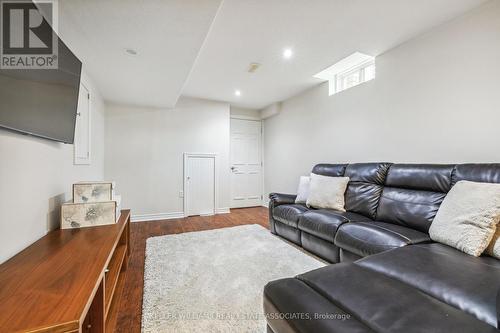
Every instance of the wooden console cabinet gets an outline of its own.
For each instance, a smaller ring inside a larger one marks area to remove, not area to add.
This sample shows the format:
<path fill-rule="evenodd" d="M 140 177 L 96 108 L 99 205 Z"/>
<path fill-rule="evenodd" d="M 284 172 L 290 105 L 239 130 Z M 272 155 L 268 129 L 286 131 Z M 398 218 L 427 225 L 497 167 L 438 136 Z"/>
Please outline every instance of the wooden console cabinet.
<path fill-rule="evenodd" d="M 122 210 L 119 221 L 113 225 L 67 230 L 54 230 L 0 266 L 0 333 L 19 332 L 82 332 L 101 333 L 106 331 L 106 322 L 113 300 L 113 296 L 119 276 L 127 267 L 130 250 L 130 210 Z"/>

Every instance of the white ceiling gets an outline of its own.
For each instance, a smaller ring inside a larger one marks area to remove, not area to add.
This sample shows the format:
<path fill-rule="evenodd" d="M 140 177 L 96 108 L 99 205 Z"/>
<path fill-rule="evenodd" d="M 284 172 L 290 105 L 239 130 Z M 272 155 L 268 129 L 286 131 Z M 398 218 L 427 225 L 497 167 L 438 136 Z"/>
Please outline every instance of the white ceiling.
<path fill-rule="evenodd" d="M 274 102 L 284 100 L 320 82 L 313 75 L 356 51 L 376 56 L 407 40 L 455 17 L 481 4 L 485 0 L 268 0 L 262 1 L 240 0 L 225 0 L 222 5 L 183 93 L 191 96 L 228 101 L 237 106 L 251 108 L 262 108 Z M 255 74 L 247 73 L 249 62 L 257 62 L 263 64 Z M 292 59 L 284 61 L 282 53 L 287 46 L 295 51 Z M 234 89 L 241 89 L 241 97 L 234 96 Z"/>
<path fill-rule="evenodd" d="M 162 107 L 171 107 L 175 105 L 213 21 L 222 0 L 64 0 L 59 2 L 59 35 L 82 61 L 85 69 L 96 83 L 104 98 L 109 101 L 126 104 Z M 125 48 L 131 48 L 139 52 L 135 57 L 125 53 Z"/>
<path fill-rule="evenodd" d="M 275 102 L 284 100 L 320 82 L 313 75 L 356 51 L 376 56 L 411 38 L 470 10 L 487 1 L 483 0 L 223 0 L 196 0 L 59 0 L 59 24 L 61 36 L 84 63 L 85 67 L 98 86 L 106 100 L 126 104 L 165 107 L 173 106 L 181 94 L 194 97 L 225 101 L 240 107 L 259 109 Z M 253 74 L 246 72 L 251 61 L 261 63 L 261 67 Z M 290 60 L 283 60 L 282 53 L 288 46 L 295 53 Z M 124 48 L 132 48 L 138 51 L 137 57 L 125 53 Z M 235 89 L 241 90 L 241 97 L 234 96 Z"/>

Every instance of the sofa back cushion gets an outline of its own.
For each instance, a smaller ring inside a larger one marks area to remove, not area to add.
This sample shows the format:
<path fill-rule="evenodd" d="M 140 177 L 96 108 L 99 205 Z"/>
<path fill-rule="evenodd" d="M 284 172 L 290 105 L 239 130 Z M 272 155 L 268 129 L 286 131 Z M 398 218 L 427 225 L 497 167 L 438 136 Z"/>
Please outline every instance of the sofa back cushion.
<path fill-rule="evenodd" d="M 313 167 L 312 173 L 319 175 L 333 177 L 343 177 L 347 166 L 347 164 L 318 164 Z"/>
<path fill-rule="evenodd" d="M 386 179 L 385 186 L 381 196 L 377 212 L 376 220 L 393 223 L 409 227 L 423 232 L 427 232 L 440 206 L 451 186 L 451 179 L 454 168 L 454 165 L 422 165 L 400 164 L 393 164 L 389 169 Z"/>
<path fill-rule="evenodd" d="M 385 184 L 388 187 L 395 187 L 413 190 L 447 193 L 451 188 L 451 178 L 455 165 L 424 164 L 393 164 L 388 172 Z"/>
<path fill-rule="evenodd" d="M 459 181 L 463 180 L 476 182 L 493 183 L 500 183 L 500 164 L 461 164 L 456 166 L 454 171 L 452 175 L 452 185 L 456 184 Z"/>
<path fill-rule="evenodd" d="M 351 178 L 345 195 L 345 207 L 347 211 L 349 211 L 364 215 L 372 219 L 375 219 L 377 209 L 390 163 L 359 163 L 355 164 L 349 164 L 346 169 L 344 176 Z"/>
<path fill-rule="evenodd" d="M 423 232 L 427 232 L 441 204 L 451 187 L 459 181 L 464 180 L 477 182 L 500 183 L 500 164 L 463 164 L 455 165 L 421 164 L 362 163 L 355 164 L 317 164 L 311 172 L 321 175 L 337 177 L 349 177 L 350 181 L 345 194 L 345 207 L 347 211 L 354 212 L 377 220 L 406 226 Z"/>
<path fill-rule="evenodd" d="M 390 163 L 358 163 L 354 164 L 319 164 L 313 167 L 312 173 L 325 176 L 334 177 L 349 177 L 350 179 L 345 195 L 345 209 L 348 211 L 358 213 L 370 218 L 374 219 L 382 190 Z"/>

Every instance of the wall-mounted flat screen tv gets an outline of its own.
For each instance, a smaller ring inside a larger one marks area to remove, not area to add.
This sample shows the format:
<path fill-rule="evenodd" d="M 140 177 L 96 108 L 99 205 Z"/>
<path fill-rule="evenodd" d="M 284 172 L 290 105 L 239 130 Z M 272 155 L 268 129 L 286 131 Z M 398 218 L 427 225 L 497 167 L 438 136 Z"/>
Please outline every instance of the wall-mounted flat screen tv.
<path fill-rule="evenodd" d="M 74 140 L 82 62 L 78 59 L 60 39 L 56 38 L 58 45 L 58 69 L 0 69 L 0 127 L 10 130 L 65 143 L 73 144 Z"/>

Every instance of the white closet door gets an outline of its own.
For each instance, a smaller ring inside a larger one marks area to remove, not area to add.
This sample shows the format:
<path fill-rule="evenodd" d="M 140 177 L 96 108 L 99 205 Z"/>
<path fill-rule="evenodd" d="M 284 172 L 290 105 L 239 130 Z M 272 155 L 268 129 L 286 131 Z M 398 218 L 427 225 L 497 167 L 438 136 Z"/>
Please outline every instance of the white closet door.
<path fill-rule="evenodd" d="M 187 155 L 185 161 L 186 161 L 185 174 L 185 181 L 186 187 L 185 191 L 186 199 L 185 215 L 189 216 L 198 215 L 211 215 L 215 214 L 215 156 L 191 156 Z"/>
<path fill-rule="evenodd" d="M 261 129 L 261 122 L 257 121 L 236 119 L 231 119 L 231 208 L 260 206 L 262 202 L 262 178 Z"/>

